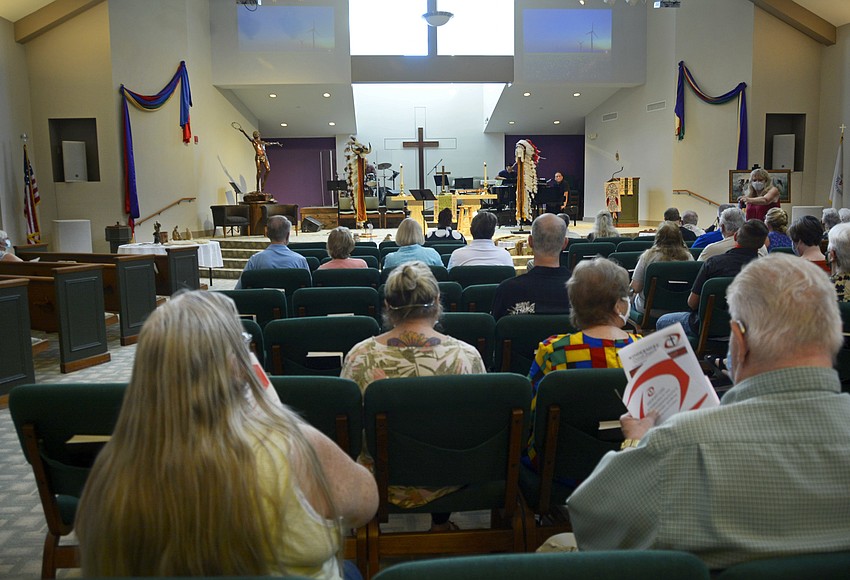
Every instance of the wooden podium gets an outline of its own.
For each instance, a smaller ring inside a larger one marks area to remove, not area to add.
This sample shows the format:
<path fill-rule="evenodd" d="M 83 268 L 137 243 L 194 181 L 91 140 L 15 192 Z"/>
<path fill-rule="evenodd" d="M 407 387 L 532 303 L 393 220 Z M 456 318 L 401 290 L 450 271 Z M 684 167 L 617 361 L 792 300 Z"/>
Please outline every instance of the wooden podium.
<path fill-rule="evenodd" d="M 639 197 L 639 177 L 623 177 L 621 178 L 613 178 L 605 183 L 605 206 L 612 214 L 617 213 L 617 219 L 614 225 L 625 227 L 639 227 L 638 217 Z"/>

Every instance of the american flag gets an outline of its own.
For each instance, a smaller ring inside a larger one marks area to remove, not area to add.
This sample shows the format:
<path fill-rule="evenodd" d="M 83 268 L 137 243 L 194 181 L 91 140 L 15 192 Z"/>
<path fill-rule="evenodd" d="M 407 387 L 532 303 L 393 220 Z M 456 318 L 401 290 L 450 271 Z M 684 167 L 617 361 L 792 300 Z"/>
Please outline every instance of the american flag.
<path fill-rule="evenodd" d="M 37 184 L 34 172 L 28 156 L 26 145 L 23 148 L 24 170 L 24 212 L 27 223 L 27 244 L 36 244 L 41 242 L 41 238 L 37 212 L 37 206 L 40 202 Z"/>

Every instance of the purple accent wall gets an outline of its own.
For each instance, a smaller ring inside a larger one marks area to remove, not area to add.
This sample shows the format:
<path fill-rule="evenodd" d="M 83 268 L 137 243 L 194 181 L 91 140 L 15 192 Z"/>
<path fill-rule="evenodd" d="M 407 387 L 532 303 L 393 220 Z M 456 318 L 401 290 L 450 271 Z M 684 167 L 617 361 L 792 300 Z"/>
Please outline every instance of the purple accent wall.
<path fill-rule="evenodd" d="M 538 164 L 537 170 L 538 178 L 553 179 L 555 171 L 563 171 L 565 178 L 569 181 L 571 189 L 577 189 L 582 193 L 581 212 L 583 216 L 584 169 L 585 165 L 585 135 L 505 135 L 505 162 L 513 163 L 515 159 L 515 149 L 517 141 L 528 138 L 540 151 L 541 159 Z"/>
<path fill-rule="evenodd" d="M 286 138 L 264 137 L 266 141 L 277 141 L 282 143 L 283 147 L 267 146 L 267 155 L 272 169 L 267 180 L 265 190 L 272 194 L 278 203 L 295 203 L 300 207 L 333 205 L 330 193 L 325 190 L 326 181 L 333 178 L 333 168 L 329 165 L 333 163 L 336 157 L 334 138 Z"/>

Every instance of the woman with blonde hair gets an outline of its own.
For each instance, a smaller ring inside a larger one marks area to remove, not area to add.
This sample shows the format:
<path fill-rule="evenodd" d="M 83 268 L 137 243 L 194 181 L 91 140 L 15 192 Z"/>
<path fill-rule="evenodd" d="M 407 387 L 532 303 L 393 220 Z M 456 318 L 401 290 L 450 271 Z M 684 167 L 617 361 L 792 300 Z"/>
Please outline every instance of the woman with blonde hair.
<path fill-rule="evenodd" d="M 603 237 L 616 237 L 620 235 L 617 229 L 614 227 L 611 213 L 607 210 L 602 210 L 596 214 L 594 225 L 590 234 L 588 234 L 588 239 L 595 239 Z"/>
<path fill-rule="evenodd" d="M 756 168 L 751 172 L 749 183 L 746 193 L 737 199 L 742 209 L 746 205 L 746 220 L 757 219 L 764 221 L 766 214 L 770 209 L 780 207 L 780 192 L 773 182 L 768 172 L 762 168 Z"/>
<path fill-rule="evenodd" d="M 411 218 L 405 218 L 400 224 L 396 236 L 396 241 L 400 249 L 385 256 L 383 266 L 386 270 L 407 262 L 420 261 L 428 265 L 442 266 L 443 262 L 438 252 L 432 248 L 424 246 L 425 240 L 422 228 L 418 222 Z"/>
<path fill-rule="evenodd" d="M 787 234 L 788 218 L 787 213 L 781 208 L 776 207 L 769 210 L 765 216 L 765 223 L 768 229 L 769 250 L 772 251 L 776 248 L 793 246 L 790 238 Z"/>
<path fill-rule="evenodd" d="M 385 322 L 392 330 L 365 340 L 355 345 L 345 358 L 341 376 L 356 381 L 364 393 L 372 382 L 385 378 L 486 373 L 485 365 L 477 349 L 457 339 L 437 332 L 434 328 L 442 313 L 438 281 L 424 263 L 416 261 L 403 264 L 395 269 L 388 277 L 385 289 Z M 439 488 L 418 488 L 394 486 L 389 489 L 389 502 L 406 507 L 417 507 L 456 491 L 457 487 Z M 433 513 L 431 531 L 442 531 L 457 528 L 449 519 L 450 513 Z M 371 463 L 370 458 L 364 457 L 364 462 Z"/>
<path fill-rule="evenodd" d="M 227 296 L 211 292 L 188 292 L 175 297 L 152 313 L 140 333 L 132 376 L 112 438 L 97 457 L 80 500 L 76 522 L 84 577 L 131 576 L 301 575 L 316 578 L 342 578 L 337 556 L 340 548 L 340 527 L 365 525 L 377 510 L 377 488 L 369 472 L 352 461 L 335 443 L 304 422 L 265 389 L 255 373 L 234 304 Z"/>
<path fill-rule="evenodd" d="M 672 222 L 664 222 L 657 228 L 653 246 L 642 253 L 633 273 L 630 288 L 633 298 L 632 305 L 638 314 L 644 312 L 646 297 L 644 292 L 645 274 L 648 265 L 655 262 L 684 261 L 694 261 L 693 256 L 684 244 L 681 230 L 678 225 Z"/>
<path fill-rule="evenodd" d="M 355 241 L 348 227 L 340 226 L 330 232 L 327 242 L 327 250 L 331 260 L 320 265 L 318 269 L 355 269 L 368 267 L 364 259 L 357 258 L 352 258 L 351 254 L 355 247 Z"/>

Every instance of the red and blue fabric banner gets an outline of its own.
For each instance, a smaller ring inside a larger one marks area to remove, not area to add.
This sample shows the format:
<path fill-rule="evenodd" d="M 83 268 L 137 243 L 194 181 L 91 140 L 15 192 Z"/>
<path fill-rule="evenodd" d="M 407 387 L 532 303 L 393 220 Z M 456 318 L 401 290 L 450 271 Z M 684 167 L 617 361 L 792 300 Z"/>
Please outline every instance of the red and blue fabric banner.
<path fill-rule="evenodd" d="M 24 144 L 23 149 L 24 175 L 24 212 L 27 224 L 27 244 L 37 244 L 41 242 L 41 236 L 37 210 L 37 206 L 40 202 L 40 197 L 33 168 L 28 156 L 26 144 Z"/>
<path fill-rule="evenodd" d="M 685 129 L 684 95 L 685 91 L 685 82 L 689 85 L 695 94 L 706 103 L 715 105 L 724 104 L 737 97 L 739 98 L 739 131 L 736 170 L 748 170 L 748 130 L 746 100 L 746 83 L 741 82 L 732 90 L 722 95 L 714 97 L 708 95 L 702 91 L 682 60 L 678 64 L 678 77 L 676 103 L 675 105 L 676 127 L 675 133 L 679 140 L 684 139 Z"/>
<path fill-rule="evenodd" d="M 181 61 L 176 73 L 166 86 L 158 93 L 154 95 L 142 95 L 128 89 L 122 84 L 119 90 L 122 96 L 123 134 L 124 146 L 124 178 L 125 212 L 129 214 L 128 224 L 133 231 L 136 218 L 140 217 L 134 160 L 133 145 L 129 111 L 129 102 L 144 111 L 154 111 L 159 109 L 168 101 L 175 91 L 178 84 L 180 85 L 180 125 L 183 131 L 183 142 L 187 143 L 191 140 L 190 113 L 189 109 L 192 105 L 191 91 L 185 61 Z"/>

